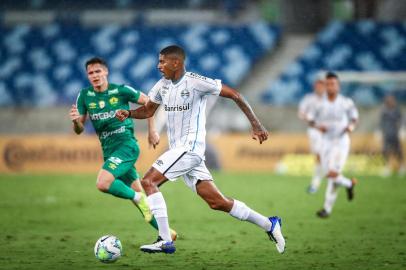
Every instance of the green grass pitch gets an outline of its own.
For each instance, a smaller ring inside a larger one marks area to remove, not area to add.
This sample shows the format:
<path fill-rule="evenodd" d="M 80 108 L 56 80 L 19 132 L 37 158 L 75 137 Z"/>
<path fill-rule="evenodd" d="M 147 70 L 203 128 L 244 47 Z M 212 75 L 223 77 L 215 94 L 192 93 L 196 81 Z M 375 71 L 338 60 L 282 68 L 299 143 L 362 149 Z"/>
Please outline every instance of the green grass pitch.
<path fill-rule="evenodd" d="M 283 231 L 287 239 L 286 254 L 279 255 L 274 246 L 260 229 L 250 223 L 237 221 L 226 214 L 210 210 L 205 203 L 185 186 L 182 181 L 165 184 L 162 188 L 167 203 L 171 225 L 180 235 L 177 245 L 177 251 L 174 255 L 156 254 L 144 254 L 138 249 L 141 244 L 149 243 L 156 239 L 156 232 L 144 222 L 137 210 L 131 203 L 97 191 L 95 187 L 95 175 L 64 175 L 42 176 L 23 175 L 17 176 L 0 175 L 0 269 L 173 269 L 327 269 L 406 269 L 406 180 L 398 177 L 383 179 L 376 177 L 360 177 L 354 202 L 347 202 L 345 191 L 341 190 L 332 216 L 326 220 L 319 220 L 314 213 L 322 206 L 325 183 L 316 195 L 308 195 L 305 191 L 309 179 L 303 177 L 294 177 L 259 174 L 215 173 L 216 183 L 227 196 L 238 198 L 257 211 L 266 215 L 280 215 L 283 219 Z M 93 254 L 93 247 L 97 239 L 104 234 L 115 234 L 122 242 L 125 254 L 116 263 L 107 265 L 97 261 Z"/>

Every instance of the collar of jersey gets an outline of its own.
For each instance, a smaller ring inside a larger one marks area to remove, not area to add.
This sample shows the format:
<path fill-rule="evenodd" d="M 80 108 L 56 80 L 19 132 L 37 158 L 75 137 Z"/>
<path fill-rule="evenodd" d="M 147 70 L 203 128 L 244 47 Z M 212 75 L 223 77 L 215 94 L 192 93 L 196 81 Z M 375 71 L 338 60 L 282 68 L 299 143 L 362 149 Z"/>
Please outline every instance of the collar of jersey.
<path fill-rule="evenodd" d="M 340 94 L 337 94 L 336 98 L 332 101 L 329 100 L 327 94 L 326 96 L 326 100 L 330 103 L 335 103 L 339 98 Z"/>
<path fill-rule="evenodd" d="M 91 89 L 96 95 L 103 95 L 107 93 L 108 91 L 113 89 L 113 87 L 109 82 L 107 89 L 101 92 L 95 90 L 93 86 L 92 85 Z"/>
<path fill-rule="evenodd" d="M 182 81 L 186 74 L 186 71 L 185 71 L 180 78 L 176 81 L 174 81 L 170 80 L 172 84 L 173 86 L 174 84 L 174 86 L 178 84 Z"/>

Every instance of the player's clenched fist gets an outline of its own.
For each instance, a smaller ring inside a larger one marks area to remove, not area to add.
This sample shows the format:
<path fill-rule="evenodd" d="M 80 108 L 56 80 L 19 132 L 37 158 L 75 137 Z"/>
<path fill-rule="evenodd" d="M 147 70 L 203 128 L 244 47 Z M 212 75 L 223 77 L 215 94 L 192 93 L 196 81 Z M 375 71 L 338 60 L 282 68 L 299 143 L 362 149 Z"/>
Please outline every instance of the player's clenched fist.
<path fill-rule="evenodd" d="M 253 129 L 252 133 L 252 137 L 254 140 L 258 140 L 261 145 L 263 141 L 267 140 L 269 135 L 267 130 L 261 125 L 259 125 L 259 126 Z"/>
<path fill-rule="evenodd" d="M 316 130 L 317 128 L 320 132 L 325 133 L 327 132 L 327 127 L 323 125 L 318 125 L 320 126 L 316 126 Z"/>
<path fill-rule="evenodd" d="M 72 105 L 71 109 L 70 110 L 69 115 L 71 120 L 74 121 L 78 120 L 80 117 L 80 115 L 76 106 L 77 105 Z"/>
<path fill-rule="evenodd" d="M 129 111 L 127 110 L 118 110 L 116 113 L 116 118 L 121 121 L 123 121 L 129 117 Z"/>

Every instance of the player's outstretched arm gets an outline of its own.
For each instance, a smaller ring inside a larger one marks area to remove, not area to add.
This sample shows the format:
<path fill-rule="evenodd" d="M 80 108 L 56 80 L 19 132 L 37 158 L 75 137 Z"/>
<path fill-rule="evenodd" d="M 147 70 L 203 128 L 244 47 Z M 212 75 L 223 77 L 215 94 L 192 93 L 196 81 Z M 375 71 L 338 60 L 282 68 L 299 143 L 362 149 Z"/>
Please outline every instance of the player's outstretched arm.
<path fill-rule="evenodd" d="M 151 117 L 147 119 L 148 123 L 148 138 L 149 148 L 153 147 L 155 149 L 158 144 L 159 144 L 160 140 L 160 136 L 155 127 L 155 122 L 154 117 Z"/>
<path fill-rule="evenodd" d="M 353 132 L 358 122 L 359 115 L 358 111 L 353 102 L 350 98 L 348 101 L 348 103 L 349 107 L 347 112 L 349 120 L 349 123 L 347 127 L 345 128 L 343 133 L 349 133 Z"/>
<path fill-rule="evenodd" d="M 155 149 L 158 144 L 159 144 L 160 140 L 160 136 L 155 127 L 155 123 L 154 116 L 151 117 L 147 119 L 148 125 L 148 140 L 149 148 L 153 147 Z M 141 105 L 146 105 L 149 101 L 149 97 L 143 93 L 140 94 L 140 95 L 137 103 Z"/>
<path fill-rule="evenodd" d="M 131 118 L 140 119 L 144 119 L 152 117 L 159 106 L 159 104 L 149 101 L 146 104 L 134 110 L 118 110 L 116 113 L 116 118 L 122 121 L 130 117 Z"/>
<path fill-rule="evenodd" d="M 222 89 L 219 95 L 226 98 L 232 99 L 247 117 L 251 124 L 252 128 L 252 138 L 259 141 L 260 144 L 268 138 L 268 132 L 260 122 L 250 106 L 243 96 L 236 90 L 222 83 Z"/>
<path fill-rule="evenodd" d="M 299 119 L 305 121 L 307 121 L 306 104 L 306 97 L 302 99 L 299 104 L 298 109 L 298 114 L 297 114 Z"/>
<path fill-rule="evenodd" d="M 357 124 L 358 120 L 359 119 L 352 118 L 354 119 L 351 119 L 349 124 L 348 125 L 344 130 L 343 133 L 349 133 L 353 132 Z"/>
<path fill-rule="evenodd" d="M 77 105 L 72 105 L 72 106 L 69 113 L 70 119 L 72 120 L 73 124 L 73 129 L 76 134 L 81 134 L 84 130 L 84 124 L 86 120 L 86 116 L 81 116 L 76 106 Z"/>

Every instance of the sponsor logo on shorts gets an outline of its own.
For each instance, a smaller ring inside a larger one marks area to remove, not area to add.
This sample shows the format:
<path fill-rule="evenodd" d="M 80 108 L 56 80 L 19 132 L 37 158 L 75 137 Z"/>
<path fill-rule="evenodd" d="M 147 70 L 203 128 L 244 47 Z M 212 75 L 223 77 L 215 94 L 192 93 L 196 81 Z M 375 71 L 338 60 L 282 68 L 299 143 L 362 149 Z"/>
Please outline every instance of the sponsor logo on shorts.
<path fill-rule="evenodd" d="M 113 170 L 115 170 L 117 167 L 118 166 L 113 163 L 109 163 L 108 167 Z"/>
<path fill-rule="evenodd" d="M 113 163 L 117 165 L 120 165 L 122 162 L 123 161 L 119 158 L 115 157 L 110 157 L 108 160 Z"/>
<path fill-rule="evenodd" d="M 164 162 L 161 160 L 157 160 L 155 163 L 159 166 L 163 166 Z"/>

